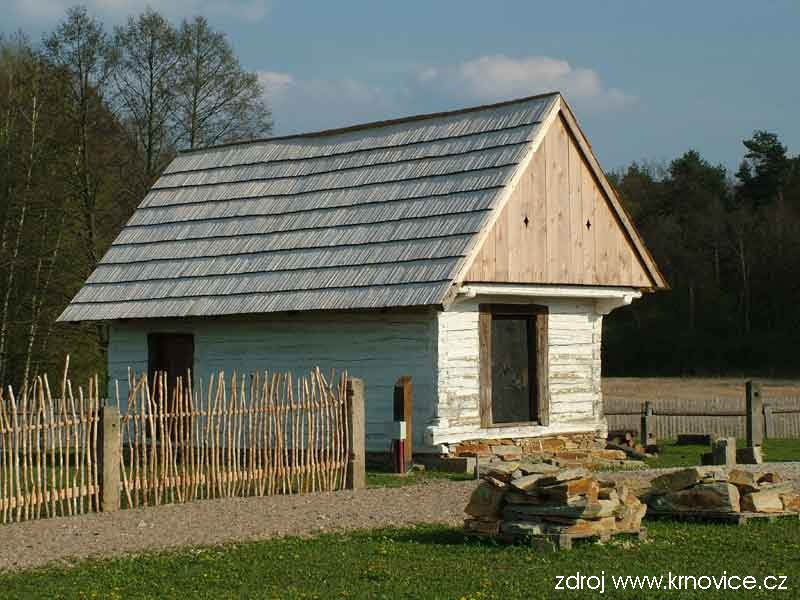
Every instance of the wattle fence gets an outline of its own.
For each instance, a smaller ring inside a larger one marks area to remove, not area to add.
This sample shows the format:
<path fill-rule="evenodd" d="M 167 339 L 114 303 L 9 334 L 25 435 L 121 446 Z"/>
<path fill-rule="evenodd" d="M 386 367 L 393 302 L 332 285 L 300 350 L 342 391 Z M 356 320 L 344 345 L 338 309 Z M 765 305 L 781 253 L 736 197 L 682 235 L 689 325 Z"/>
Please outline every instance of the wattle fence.
<path fill-rule="evenodd" d="M 100 493 L 98 463 L 98 429 L 100 409 L 97 378 L 89 379 L 85 395 L 82 387 L 75 391 L 66 376 L 62 379 L 59 396 L 53 397 L 47 377 L 36 378 L 31 387 L 24 387 L 17 396 L 11 388 L 0 392 L 0 512 L 2 523 L 64 515 L 73 515 L 100 510 Z"/>
<path fill-rule="evenodd" d="M 127 411 L 122 417 L 122 490 L 128 506 L 181 502 L 211 498 L 338 490 L 344 487 L 349 453 L 349 417 L 346 399 L 347 375 L 325 377 L 318 369 L 294 381 L 289 373 L 255 373 L 248 377 L 233 374 L 228 381 L 222 373 L 204 385 L 200 381 L 196 389 L 179 379 L 174 394 L 166 394 L 165 377 L 156 375 L 152 390 L 144 376 L 131 383 Z"/>
<path fill-rule="evenodd" d="M 127 396 L 120 398 L 119 384 L 113 404 L 102 400 L 97 376 L 90 379 L 87 386 L 74 389 L 67 375 L 68 363 L 56 394 L 45 375 L 17 393 L 10 388 L 0 392 L 0 518 L 3 523 L 49 517 L 224 497 L 304 493 L 365 486 L 364 394 L 362 381 L 316 369 L 296 379 L 290 373 L 216 374 L 205 382 L 179 378 L 168 392 L 166 374 L 129 376 Z M 125 412 L 118 410 L 122 399 Z"/>

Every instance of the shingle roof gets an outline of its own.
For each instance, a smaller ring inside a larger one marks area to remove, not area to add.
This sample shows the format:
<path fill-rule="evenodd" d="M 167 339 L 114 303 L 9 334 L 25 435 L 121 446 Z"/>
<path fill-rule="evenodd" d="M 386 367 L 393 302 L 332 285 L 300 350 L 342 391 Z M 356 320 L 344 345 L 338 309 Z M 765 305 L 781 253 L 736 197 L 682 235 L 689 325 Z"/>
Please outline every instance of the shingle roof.
<path fill-rule="evenodd" d="M 210 148 L 179 155 L 166 169 L 59 320 L 68 321 L 237 314 L 326 309 L 374 308 L 441 304 L 468 253 L 542 123 L 558 98 L 558 93 L 489 106 L 365 125 L 347 129 Z"/>

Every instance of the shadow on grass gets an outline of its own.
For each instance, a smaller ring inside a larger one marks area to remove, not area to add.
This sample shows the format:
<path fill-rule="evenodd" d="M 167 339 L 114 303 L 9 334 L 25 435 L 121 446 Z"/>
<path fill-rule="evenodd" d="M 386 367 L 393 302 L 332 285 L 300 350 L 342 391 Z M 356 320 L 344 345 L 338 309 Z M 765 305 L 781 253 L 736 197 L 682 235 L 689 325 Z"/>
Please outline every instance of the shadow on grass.
<path fill-rule="evenodd" d="M 476 546 L 496 547 L 502 545 L 495 540 L 469 535 L 457 527 L 450 527 L 443 525 L 426 525 L 408 529 L 387 531 L 385 535 L 395 542 L 439 546 L 462 546 L 466 544 Z"/>

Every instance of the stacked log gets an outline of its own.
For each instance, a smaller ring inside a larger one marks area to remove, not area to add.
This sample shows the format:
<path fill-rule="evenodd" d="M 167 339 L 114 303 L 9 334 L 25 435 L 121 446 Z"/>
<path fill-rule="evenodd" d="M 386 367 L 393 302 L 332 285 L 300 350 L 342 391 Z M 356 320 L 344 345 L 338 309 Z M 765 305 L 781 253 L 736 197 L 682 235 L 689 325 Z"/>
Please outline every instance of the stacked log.
<path fill-rule="evenodd" d="M 678 515 L 712 513 L 773 513 L 800 512 L 800 495 L 795 492 L 791 483 L 782 481 L 779 474 L 773 472 L 759 473 L 738 469 L 727 471 L 720 467 L 705 466 L 679 470 L 659 476 L 652 481 L 647 503 L 654 514 L 674 514 Z"/>
<path fill-rule="evenodd" d="M 464 511 L 470 516 L 465 521 L 465 530 L 474 534 L 498 538 L 505 541 L 516 541 L 536 536 L 569 535 L 580 537 L 597 536 L 603 538 L 619 533 L 639 532 L 646 508 L 624 482 L 600 481 L 584 468 L 561 469 L 547 463 L 503 463 L 489 470 L 483 477 Z"/>

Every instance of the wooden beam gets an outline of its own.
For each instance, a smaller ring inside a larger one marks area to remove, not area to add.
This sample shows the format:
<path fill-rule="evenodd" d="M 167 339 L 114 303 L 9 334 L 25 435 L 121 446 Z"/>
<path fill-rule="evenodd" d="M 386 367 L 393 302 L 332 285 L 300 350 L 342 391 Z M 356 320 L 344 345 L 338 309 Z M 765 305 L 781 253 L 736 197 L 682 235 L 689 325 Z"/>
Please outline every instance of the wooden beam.
<path fill-rule="evenodd" d="M 549 346 L 548 335 L 549 319 L 548 310 L 540 311 L 536 316 L 536 373 L 538 420 L 540 425 L 545 426 L 549 426 L 550 408 L 549 371 Z"/>
<path fill-rule="evenodd" d="M 482 308 L 479 314 L 479 368 L 480 372 L 479 391 L 479 398 L 481 427 L 486 428 L 492 426 L 492 391 L 491 368 L 491 329 L 492 317 L 491 312 Z"/>
<path fill-rule="evenodd" d="M 412 378 L 409 376 L 402 376 L 397 381 L 394 388 L 394 421 L 405 421 L 406 435 L 404 443 L 404 461 L 406 468 L 410 468 L 413 462 L 413 399 Z"/>

